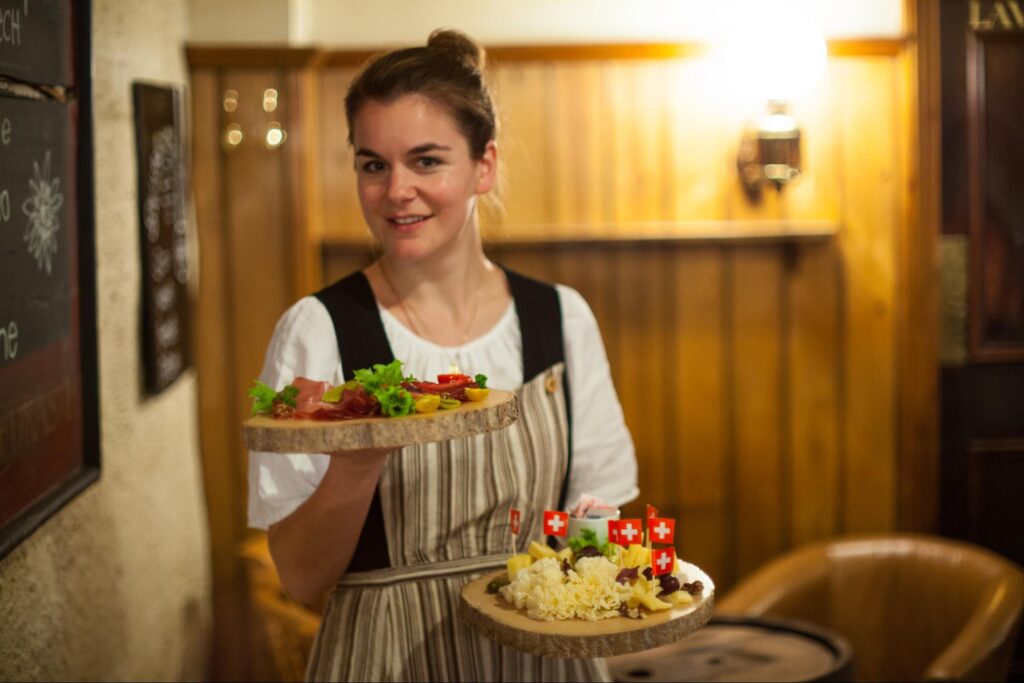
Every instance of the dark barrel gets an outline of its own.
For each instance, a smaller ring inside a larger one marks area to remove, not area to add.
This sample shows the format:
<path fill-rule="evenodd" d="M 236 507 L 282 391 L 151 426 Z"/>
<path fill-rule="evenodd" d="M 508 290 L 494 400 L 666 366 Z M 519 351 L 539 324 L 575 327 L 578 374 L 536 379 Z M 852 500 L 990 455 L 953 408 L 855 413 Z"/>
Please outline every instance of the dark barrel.
<path fill-rule="evenodd" d="M 823 628 L 800 621 L 736 616 L 716 616 L 702 629 L 674 644 L 647 651 L 607 659 L 614 680 L 623 683 L 635 683 L 644 681 L 852 681 L 852 651 L 848 642 L 840 636 Z"/>

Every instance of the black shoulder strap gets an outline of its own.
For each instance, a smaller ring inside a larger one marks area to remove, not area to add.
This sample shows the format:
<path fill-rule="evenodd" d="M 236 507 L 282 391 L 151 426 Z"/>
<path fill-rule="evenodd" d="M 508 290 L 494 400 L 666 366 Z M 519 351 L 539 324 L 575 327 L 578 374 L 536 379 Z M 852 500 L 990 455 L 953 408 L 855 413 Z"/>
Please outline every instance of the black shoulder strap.
<path fill-rule="evenodd" d="M 314 294 L 329 311 L 333 320 L 346 379 L 353 379 L 355 369 L 368 368 L 377 363 L 386 364 L 395 359 L 383 326 L 375 299 L 366 276 L 361 272 L 356 272 Z"/>
<path fill-rule="evenodd" d="M 352 380 L 356 369 L 367 368 L 378 363 L 385 364 L 391 362 L 394 358 L 369 282 L 362 272 L 356 272 L 314 294 L 324 305 L 330 314 L 333 322 L 345 377 Z M 366 571 L 390 567 L 381 498 L 378 487 L 375 491 L 348 571 Z"/>
<path fill-rule="evenodd" d="M 554 286 L 504 268 L 504 270 L 515 304 L 517 314 L 519 318 L 523 350 L 524 384 L 554 365 L 565 360 L 565 352 L 561 305 L 557 290 Z M 567 427 L 567 468 L 561 491 L 557 510 L 565 509 L 572 459 L 572 420 L 571 397 L 567 370 L 563 375 L 563 391 L 565 399 Z"/>

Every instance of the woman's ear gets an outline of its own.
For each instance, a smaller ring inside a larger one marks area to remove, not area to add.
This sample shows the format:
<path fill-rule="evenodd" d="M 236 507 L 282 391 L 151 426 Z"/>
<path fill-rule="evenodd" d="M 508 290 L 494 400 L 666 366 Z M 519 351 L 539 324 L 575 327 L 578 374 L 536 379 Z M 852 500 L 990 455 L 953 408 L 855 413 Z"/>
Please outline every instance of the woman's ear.
<path fill-rule="evenodd" d="M 497 176 L 498 161 L 497 154 L 498 152 L 496 142 L 492 140 L 488 142 L 481 159 L 477 161 L 479 174 L 476 189 L 476 194 L 485 194 L 493 188 L 496 182 Z"/>

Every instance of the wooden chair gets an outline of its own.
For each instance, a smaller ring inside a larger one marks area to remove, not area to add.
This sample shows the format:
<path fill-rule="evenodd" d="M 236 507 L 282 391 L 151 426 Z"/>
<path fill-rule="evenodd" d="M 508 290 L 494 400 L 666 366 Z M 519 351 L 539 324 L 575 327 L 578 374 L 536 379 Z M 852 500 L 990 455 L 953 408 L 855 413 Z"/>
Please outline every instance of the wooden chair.
<path fill-rule="evenodd" d="M 321 620 L 320 613 L 297 602 L 284 593 L 270 554 L 266 534 L 254 534 L 242 543 L 240 551 L 246 570 L 253 609 L 260 621 L 271 649 L 272 658 L 281 681 L 304 681 L 306 666 L 312 645 Z"/>
<path fill-rule="evenodd" d="M 1024 603 L 1024 573 L 1019 566 L 988 550 L 963 542 L 931 536 L 906 534 L 882 534 L 842 537 L 799 548 L 761 567 L 716 603 L 716 614 L 763 616 L 803 620 L 835 631 L 852 643 L 854 680 L 1006 680 Z"/>

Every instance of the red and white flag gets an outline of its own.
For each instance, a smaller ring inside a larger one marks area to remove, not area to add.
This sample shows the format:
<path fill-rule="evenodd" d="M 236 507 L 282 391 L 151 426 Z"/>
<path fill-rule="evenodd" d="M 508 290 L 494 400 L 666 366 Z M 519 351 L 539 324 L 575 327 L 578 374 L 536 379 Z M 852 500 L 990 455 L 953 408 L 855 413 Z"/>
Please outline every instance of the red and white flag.
<path fill-rule="evenodd" d="M 646 518 L 649 522 L 653 519 L 658 517 L 658 510 L 654 507 L 647 503 L 646 508 Z"/>
<path fill-rule="evenodd" d="M 543 516 L 543 534 L 553 536 L 566 536 L 568 524 L 568 513 L 557 511 L 544 511 Z"/>
<path fill-rule="evenodd" d="M 512 534 L 518 535 L 520 531 L 521 515 L 520 510 L 513 508 L 510 511 L 510 526 Z"/>
<path fill-rule="evenodd" d="M 628 546 L 634 544 L 640 544 L 642 540 L 642 523 L 640 519 L 625 519 L 618 522 L 618 533 L 621 545 Z"/>
<path fill-rule="evenodd" d="M 619 526 L 619 520 L 613 519 L 607 519 L 608 533 L 607 535 L 609 542 L 618 544 L 620 543 Z"/>
<path fill-rule="evenodd" d="M 672 572 L 675 566 L 675 549 L 671 547 L 659 549 L 652 549 L 651 554 L 652 570 L 652 574 L 656 576 Z"/>
<path fill-rule="evenodd" d="M 666 544 L 674 544 L 675 519 L 655 517 L 648 520 L 648 531 L 650 540 L 655 543 Z"/>

